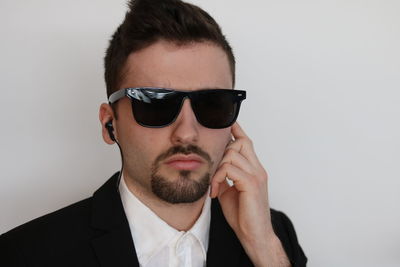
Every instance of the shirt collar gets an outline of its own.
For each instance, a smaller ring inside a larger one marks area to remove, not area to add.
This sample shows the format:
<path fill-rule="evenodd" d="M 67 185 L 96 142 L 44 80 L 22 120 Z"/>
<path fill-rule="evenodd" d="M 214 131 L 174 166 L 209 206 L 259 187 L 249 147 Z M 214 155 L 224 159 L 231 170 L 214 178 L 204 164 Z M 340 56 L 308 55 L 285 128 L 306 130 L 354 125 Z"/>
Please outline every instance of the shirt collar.
<path fill-rule="evenodd" d="M 119 190 L 125 213 L 128 221 L 138 258 L 140 262 L 145 262 L 152 257 L 153 254 L 166 245 L 180 232 L 169 225 L 155 214 L 154 212 L 143 203 L 128 189 L 123 176 L 119 185 Z M 207 192 L 207 197 L 203 206 L 201 214 L 193 226 L 188 232 L 194 235 L 201 245 L 204 258 L 206 257 L 208 246 L 211 215 L 211 200 L 209 196 L 209 192 Z"/>
<path fill-rule="evenodd" d="M 199 218 L 197 220 L 191 229 L 189 230 L 200 242 L 202 246 L 202 247 L 205 259 L 207 254 L 209 239 L 209 233 L 211 217 L 211 199 L 209 196 L 209 190 L 207 193 L 207 197 L 203 206 L 202 211 Z"/>

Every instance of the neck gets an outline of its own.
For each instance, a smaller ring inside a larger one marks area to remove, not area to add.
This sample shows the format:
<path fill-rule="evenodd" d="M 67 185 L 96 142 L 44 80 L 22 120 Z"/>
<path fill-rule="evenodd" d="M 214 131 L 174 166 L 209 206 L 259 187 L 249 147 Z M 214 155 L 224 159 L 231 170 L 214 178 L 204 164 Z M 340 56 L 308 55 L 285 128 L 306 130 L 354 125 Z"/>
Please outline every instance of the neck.
<path fill-rule="evenodd" d="M 155 213 L 155 214 L 172 227 L 179 231 L 187 231 L 192 228 L 195 223 L 199 217 L 208 194 L 206 194 L 198 200 L 192 203 L 171 204 L 160 199 L 151 192 L 142 188 L 139 184 L 136 183 L 131 179 L 123 177 L 124 180 L 130 192 L 135 195 L 138 199 Z"/>

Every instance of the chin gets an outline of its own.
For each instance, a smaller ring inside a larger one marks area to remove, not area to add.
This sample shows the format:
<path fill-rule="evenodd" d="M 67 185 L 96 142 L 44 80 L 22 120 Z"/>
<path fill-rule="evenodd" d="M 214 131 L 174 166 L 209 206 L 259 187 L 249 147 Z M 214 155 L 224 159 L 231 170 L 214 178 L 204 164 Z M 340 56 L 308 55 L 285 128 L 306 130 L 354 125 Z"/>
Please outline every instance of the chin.
<path fill-rule="evenodd" d="M 198 176 L 198 179 L 193 179 L 193 175 L 191 171 L 184 170 L 179 172 L 178 178 L 173 181 L 164 176 L 155 174 L 151 178 L 151 185 L 152 191 L 157 197 L 166 202 L 174 204 L 185 203 L 191 203 L 195 202 L 199 200 L 208 192 L 210 179 L 210 174 L 206 173 Z"/>

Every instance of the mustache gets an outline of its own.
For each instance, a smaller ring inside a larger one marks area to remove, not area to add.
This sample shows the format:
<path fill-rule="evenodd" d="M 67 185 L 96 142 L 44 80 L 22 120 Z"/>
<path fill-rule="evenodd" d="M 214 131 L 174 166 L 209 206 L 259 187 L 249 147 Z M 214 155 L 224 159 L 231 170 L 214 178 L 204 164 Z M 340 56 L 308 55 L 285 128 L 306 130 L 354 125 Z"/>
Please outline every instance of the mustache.
<path fill-rule="evenodd" d="M 187 146 L 174 146 L 170 148 L 166 151 L 158 156 L 155 161 L 157 163 L 173 155 L 178 154 L 182 154 L 186 155 L 191 154 L 196 154 L 205 159 L 210 165 L 212 162 L 210 155 L 199 147 L 195 145 L 189 145 Z"/>

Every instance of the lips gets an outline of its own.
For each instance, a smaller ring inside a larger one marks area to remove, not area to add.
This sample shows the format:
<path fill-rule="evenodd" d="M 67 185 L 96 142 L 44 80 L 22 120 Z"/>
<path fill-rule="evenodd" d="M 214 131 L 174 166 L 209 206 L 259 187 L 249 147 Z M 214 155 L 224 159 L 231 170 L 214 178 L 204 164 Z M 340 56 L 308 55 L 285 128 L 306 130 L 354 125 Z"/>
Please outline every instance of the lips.
<path fill-rule="evenodd" d="M 186 155 L 180 154 L 168 158 L 165 163 L 170 167 L 179 170 L 194 170 L 198 168 L 204 163 L 203 159 L 200 156 L 193 154 Z"/>

